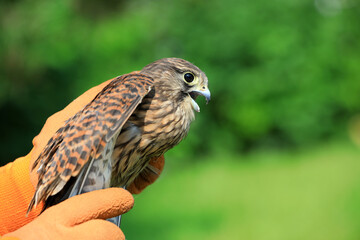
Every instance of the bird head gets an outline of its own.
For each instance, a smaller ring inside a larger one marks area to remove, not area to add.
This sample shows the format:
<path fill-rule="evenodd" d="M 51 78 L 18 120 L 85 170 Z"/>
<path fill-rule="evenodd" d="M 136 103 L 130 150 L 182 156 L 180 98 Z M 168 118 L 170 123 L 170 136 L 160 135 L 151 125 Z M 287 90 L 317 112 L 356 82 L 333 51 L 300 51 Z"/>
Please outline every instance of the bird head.
<path fill-rule="evenodd" d="M 156 61 L 144 67 L 141 71 L 141 73 L 148 75 L 154 79 L 154 85 L 157 91 L 162 91 L 167 98 L 171 100 L 183 102 L 185 104 L 190 104 L 193 110 L 199 112 L 200 108 L 196 102 L 196 98 L 200 95 L 204 96 L 208 104 L 211 95 L 208 86 L 208 81 L 207 77 L 203 71 L 193 64 L 185 60 L 177 58 L 165 58 Z"/>

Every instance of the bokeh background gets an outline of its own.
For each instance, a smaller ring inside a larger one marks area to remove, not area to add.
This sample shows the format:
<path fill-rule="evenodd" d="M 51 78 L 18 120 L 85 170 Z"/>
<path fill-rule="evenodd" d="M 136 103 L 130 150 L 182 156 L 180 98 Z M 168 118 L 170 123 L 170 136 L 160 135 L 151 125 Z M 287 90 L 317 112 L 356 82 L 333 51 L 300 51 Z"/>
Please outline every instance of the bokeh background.
<path fill-rule="evenodd" d="M 354 0 L 277 0 L 273 1 L 215 0 L 134 0 L 130 1 L 110 0 L 103 1 L 87 0 L 2 0 L 0 4 L 0 158 L 1 166 L 30 151 L 32 138 L 39 132 L 47 117 L 66 106 L 70 101 L 91 87 L 113 77 L 138 69 L 155 60 L 165 57 L 181 57 L 193 62 L 207 73 L 213 100 L 206 106 L 203 99 L 198 99 L 202 112 L 197 114 L 189 135 L 180 145 L 167 153 L 165 170 L 157 182 L 135 198 L 135 208 L 123 217 L 122 228 L 128 239 L 315 239 L 360 239 L 360 74 L 360 3 Z"/>

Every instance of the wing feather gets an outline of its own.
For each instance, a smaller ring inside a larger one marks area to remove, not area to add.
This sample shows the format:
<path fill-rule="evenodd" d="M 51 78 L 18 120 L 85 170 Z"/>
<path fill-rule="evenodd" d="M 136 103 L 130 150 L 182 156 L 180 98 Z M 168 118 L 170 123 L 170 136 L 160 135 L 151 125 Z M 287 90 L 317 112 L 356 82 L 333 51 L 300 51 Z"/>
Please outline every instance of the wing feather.
<path fill-rule="evenodd" d="M 153 79 L 146 75 L 136 73 L 121 76 L 115 79 L 102 89 L 93 100 L 80 111 L 65 122 L 64 126 L 59 129 L 50 140 L 33 165 L 33 169 L 38 166 L 39 181 L 34 196 L 29 205 L 28 212 L 41 201 L 46 200 L 49 196 L 54 195 L 59 192 L 71 177 L 77 176 L 85 164 L 90 160 L 100 155 L 104 149 L 107 142 L 119 132 L 124 124 L 151 89 L 153 83 Z"/>

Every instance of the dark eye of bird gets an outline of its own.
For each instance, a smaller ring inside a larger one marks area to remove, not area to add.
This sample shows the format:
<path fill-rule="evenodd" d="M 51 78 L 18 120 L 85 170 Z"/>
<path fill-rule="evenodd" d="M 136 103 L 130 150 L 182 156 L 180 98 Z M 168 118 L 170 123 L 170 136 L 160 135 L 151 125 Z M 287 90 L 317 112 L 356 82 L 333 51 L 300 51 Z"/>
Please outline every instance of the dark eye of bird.
<path fill-rule="evenodd" d="M 185 73 L 184 76 L 185 81 L 189 83 L 193 82 L 194 79 L 194 75 L 191 73 Z"/>

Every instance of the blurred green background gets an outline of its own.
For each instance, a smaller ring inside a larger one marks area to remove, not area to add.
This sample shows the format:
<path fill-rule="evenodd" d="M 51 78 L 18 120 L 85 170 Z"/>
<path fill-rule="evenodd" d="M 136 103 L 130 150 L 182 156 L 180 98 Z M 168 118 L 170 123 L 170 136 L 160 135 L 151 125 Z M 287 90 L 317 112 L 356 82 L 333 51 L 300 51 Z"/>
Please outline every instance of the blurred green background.
<path fill-rule="evenodd" d="M 356 239 L 360 239 L 360 116 L 360 4 L 354 0 L 278 0 L 274 1 L 212 0 L 97 1 L 93 0 L 2 0 L 0 4 L 0 142 L 0 157 L 1 165 L 27 153 L 31 148 L 31 140 L 39 132 L 47 117 L 66 106 L 70 101 L 91 87 L 113 77 L 136 70 L 155 60 L 165 57 L 180 57 L 193 62 L 208 74 L 212 100 L 208 106 L 199 98 L 201 110 L 192 126 L 189 136 L 178 146 L 166 155 L 166 168 L 158 182 L 136 197 L 135 208 L 123 218 L 122 228 L 128 239 Z"/>

